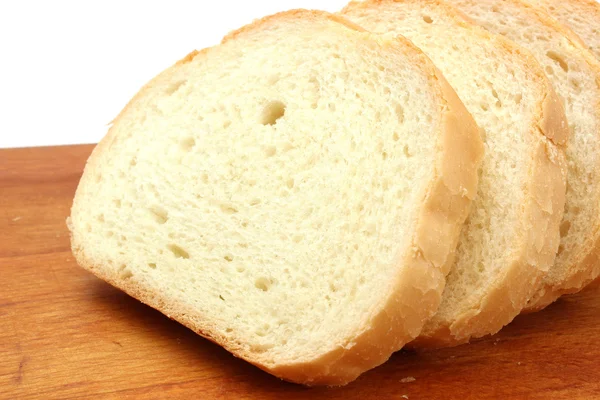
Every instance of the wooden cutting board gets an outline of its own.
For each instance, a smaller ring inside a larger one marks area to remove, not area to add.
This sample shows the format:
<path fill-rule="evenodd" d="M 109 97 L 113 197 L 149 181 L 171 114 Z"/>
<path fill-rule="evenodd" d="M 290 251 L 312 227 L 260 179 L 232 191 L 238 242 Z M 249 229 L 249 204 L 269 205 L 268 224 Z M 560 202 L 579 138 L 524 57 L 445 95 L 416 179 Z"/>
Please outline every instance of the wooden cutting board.
<path fill-rule="evenodd" d="M 498 335 L 456 348 L 420 353 L 400 351 L 384 365 L 364 374 L 354 383 L 342 388 L 307 388 L 283 382 L 257 369 L 93 276 L 77 266 L 70 252 L 69 237 L 65 222 L 80 175 L 93 145 L 0 150 L 0 399 L 107 398 L 264 399 L 430 399 L 600 399 L 600 290 L 593 289 L 562 299 L 542 312 L 518 318 Z"/>

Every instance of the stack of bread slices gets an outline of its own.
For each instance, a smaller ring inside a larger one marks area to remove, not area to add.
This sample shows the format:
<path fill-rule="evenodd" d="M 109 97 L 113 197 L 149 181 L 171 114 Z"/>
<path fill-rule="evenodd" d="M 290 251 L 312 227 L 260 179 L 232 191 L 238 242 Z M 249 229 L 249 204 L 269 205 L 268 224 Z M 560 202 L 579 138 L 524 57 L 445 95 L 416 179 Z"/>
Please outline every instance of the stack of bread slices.
<path fill-rule="evenodd" d="M 600 5 L 592 0 L 447 0 L 370 0 L 352 2 L 337 14 L 297 9 L 266 17 L 227 35 L 218 46 L 193 52 L 147 83 L 121 112 L 88 161 L 68 220 L 74 254 L 82 267 L 267 372 L 287 380 L 308 385 L 344 385 L 383 362 L 405 345 L 415 348 L 454 346 L 498 331 L 520 313 L 543 309 L 562 295 L 577 292 L 600 276 L 600 60 Z"/>

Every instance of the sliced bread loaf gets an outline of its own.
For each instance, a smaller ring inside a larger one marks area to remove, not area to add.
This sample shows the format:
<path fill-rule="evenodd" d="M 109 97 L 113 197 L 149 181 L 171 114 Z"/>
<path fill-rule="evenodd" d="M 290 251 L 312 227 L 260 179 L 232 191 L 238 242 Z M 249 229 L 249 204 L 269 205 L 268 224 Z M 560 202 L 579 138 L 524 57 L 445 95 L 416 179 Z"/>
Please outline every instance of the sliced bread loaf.
<path fill-rule="evenodd" d="M 312 385 L 343 385 L 382 362 L 417 335 L 439 304 L 452 251 L 476 190 L 477 172 L 483 148 L 475 122 L 429 59 L 406 39 L 384 38 L 365 32 L 340 17 L 320 12 L 297 10 L 264 18 L 229 35 L 219 46 L 192 53 L 148 83 L 123 110 L 89 160 L 74 200 L 70 221 L 73 251 L 81 266 L 266 371 L 287 380 Z"/>
<path fill-rule="evenodd" d="M 559 242 L 559 226 L 563 213 L 565 186 L 564 146 L 568 131 L 562 107 L 542 69 L 530 54 L 504 38 L 487 32 L 469 23 L 451 7 L 438 1 L 404 0 L 372 0 L 348 4 L 342 14 L 370 31 L 381 33 L 388 32 L 404 35 L 424 51 L 445 75 L 481 128 L 486 151 L 480 176 L 479 189 L 470 215 L 461 235 L 455 259 L 438 312 L 426 325 L 414 346 L 447 346 L 463 343 L 472 338 L 496 332 L 516 316 L 536 289 L 543 275 L 553 262 Z"/>
<path fill-rule="evenodd" d="M 553 17 L 563 24 L 567 26 L 580 37 L 587 48 L 595 55 L 596 59 L 600 60 L 600 3 L 595 0 L 528 0 L 529 3 L 541 7 Z"/>
<path fill-rule="evenodd" d="M 532 51 L 542 65 L 564 103 L 571 131 L 571 137 L 567 148 L 568 168 L 568 186 L 566 200 L 565 216 L 561 226 L 561 242 L 556 261 L 546 277 L 541 288 L 531 300 L 527 308 L 532 311 L 543 308 L 557 299 L 560 295 L 577 292 L 600 274 L 600 164 L 600 66 L 589 51 L 579 45 L 575 35 L 567 28 L 561 25 L 541 10 L 518 0 L 451 0 L 454 4 L 476 22 L 491 31 L 504 35 Z"/>

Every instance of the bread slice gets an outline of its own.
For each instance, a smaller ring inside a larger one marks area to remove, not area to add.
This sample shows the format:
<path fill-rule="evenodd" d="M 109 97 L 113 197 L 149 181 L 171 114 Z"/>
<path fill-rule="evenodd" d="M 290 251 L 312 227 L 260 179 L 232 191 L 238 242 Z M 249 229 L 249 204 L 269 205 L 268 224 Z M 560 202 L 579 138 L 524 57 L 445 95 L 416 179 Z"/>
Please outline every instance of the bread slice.
<path fill-rule="evenodd" d="M 542 8 L 561 23 L 569 27 L 581 39 L 584 44 L 595 56 L 597 60 L 600 60 L 600 3 L 594 0 L 528 0 L 528 2 Z"/>
<path fill-rule="evenodd" d="M 533 311 L 545 307 L 563 294 L 576 292 L 600 275 L 600 190 L 600 65 L 588 51 L 577 43 L 572 33 L 541 10 L 518 0 L 451 0 L 472 19 L 491 31 L 502 34 L 529 49 L 544 67 L 557 92 L 563 99 L 571 131 L 571 138 L 567 147 L 568 175 L 565 216 L 561 226 L 561 243 L 556 261 L 546 277 L 541 288 L 531 300 L 526 310 Z"/>
<path fill-rule="evenodd" d="M 559 225 L 563 212 L 565 185 L 564 145 L 568 132 L 562 107 L 543 71 L 530 54 L 505 39 L 470 24 L 448 5 L 437 1 L 403 0 L 372 0 L 360 3 L 350 3 L 341 14 L 367 29 L 377 33 L 389 32 L 404 35 L 424 51 L 441 70 L 480 126 L 486 151 L 480 176 L 479 189 L 470 215 L 460 237 L 457 253 L 438 312 L 426 325 L 420 337 L 412 345 L 418 347 L 437 347 L 461 344 L 472 338 L 496 332 L 519 313 L 554 260 L 559 240 Z"/>
<path fill-rule="evenodd" d="M 266 17 L 229 35 L 219 46 L 192 53 L 148 83 L 125 108 L 91 156 L 75 196 L 70 221 L 73 251 L 81 266 L 244 359 L 283 379 L 310 385 L 342 385 L 383 362 L 417 334 L 439 304 L 451 255 L 476 190 L 477 170 L 484 149 L 475 122 L 429 59 L 408 41 L 366 33 L 344 19 L 323 12 L 298 10 Z"/>

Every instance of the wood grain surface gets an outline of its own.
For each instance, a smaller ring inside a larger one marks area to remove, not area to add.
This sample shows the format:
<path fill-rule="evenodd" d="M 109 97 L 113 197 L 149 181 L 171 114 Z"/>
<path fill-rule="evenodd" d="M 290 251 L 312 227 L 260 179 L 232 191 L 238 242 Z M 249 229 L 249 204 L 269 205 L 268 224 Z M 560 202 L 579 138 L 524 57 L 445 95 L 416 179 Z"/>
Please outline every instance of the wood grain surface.
<path fill-rule="evenodd" d="M 93 145 L 77 146 L 0 150 L 0 399 L 120 399 L 137 398 L 160 399 L 171 398 L 200 399 L 362 399 L 600 399 L 600 291 L 594 288 L 562 299 L 542 312 L 519 317 L 498 335 L 456 348 L 420 353 L 400 351 L 384 365 L 364 374 L 354 383 L 342 388 L 307 388 L 283 382 L 234 357 L 219 347 L 107 284 L 77 266 L 70 252 L 68 231 L 65 222 L 82 169 Z"/>

